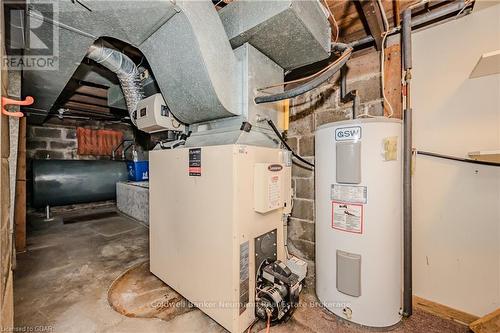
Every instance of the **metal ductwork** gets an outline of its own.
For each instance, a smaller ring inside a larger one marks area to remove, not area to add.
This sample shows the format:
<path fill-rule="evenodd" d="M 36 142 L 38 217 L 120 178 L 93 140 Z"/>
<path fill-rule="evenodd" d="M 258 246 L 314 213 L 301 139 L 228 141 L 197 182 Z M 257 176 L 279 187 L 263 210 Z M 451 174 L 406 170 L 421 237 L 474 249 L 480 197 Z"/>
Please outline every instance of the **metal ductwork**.
<path fill-rule="evenodd" d="M 329 55 L 330 41 L 329 28 L 317 29 L 311 27 L 312 17 L 328 28 L 318 1 L 309 1 L 306 5 L 297 0 L 287 1 L 283 8 L 282 1 L 249 1 L 241 0 L 226 6 L 224 10 L 228 11 L 221 20 L 211 1 L 170 1 L 166 0 L 122 2 L 117 6 L 115 1 L 85 1 L 85 8 L 78 3 L 64 0 L 53 1 L 53 9 L 33 0 L 28 0 L 29 16 L 32 25 L 40 26 L 42 33 L 57 35 L 58 39 L 53 48 L 59 66 L 54 70 L 35 70 L 23 72 L 23 95 L 35 96 L 35 104 L 26 109 L 32 122 L 43 122 L 48 112 L 56 107 L 56 100 L 74 74 L 90 47 L 101 37 L 119 40 L 138 48 L 148 61 L 159 88 L 169 108 L 178 120 L 187 124 L 199 123 L 242 115 L 246 103 L 242 91 L 246 90 L 246 79 L 244 66 L 232 50 L 243 42 L 251 44 L 282 68 L 292 68 L 299 64 L 322 60 Z M 267 26 L 294 27 L 294 34 L 282 36 L 281 44 L 293 49 L 308 50 L 307 54 L 300 53 L 270 52 L 277 47 L 270 40 L 273 30 L 259 28 Z M 237 26 L 242 14 L 254 7 L 256 2 L 259 7 L 248 26 Z M 245 29 L 251 29 L 251 37 L 247 40 L 228 38 L 227 32 L 230 27 L 237 28 L 232 30 L 240 36 L 245 36 Z M 233 15 L 229 15 L 229 10 L 237 4 L 238 8 Z M 31 49 L 25 49 L 25 55 L 30 56 Z M 256 15 L 259 13 L 272 13 L 272 15 Z M 312 40 L 304 36 L 313 34 Z M 135 102 L 130 101 L 129 110 Z M 311 49 L 318 51 L 312 55 Z"/>

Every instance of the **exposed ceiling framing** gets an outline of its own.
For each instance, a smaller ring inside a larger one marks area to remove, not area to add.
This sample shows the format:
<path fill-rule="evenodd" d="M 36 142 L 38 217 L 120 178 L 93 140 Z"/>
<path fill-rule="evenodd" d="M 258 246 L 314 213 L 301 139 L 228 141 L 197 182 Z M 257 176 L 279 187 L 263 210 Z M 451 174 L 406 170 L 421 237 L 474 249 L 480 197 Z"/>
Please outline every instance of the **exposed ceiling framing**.
<path fill-rule="evenodd" d="M 385 29 L 378 0 L 325 0 L 339 25 L 339 42 L 350 43 L 373 35 L 374 43 L 363 46 L 373 47 L 380 51 L 382 40 L 382 33 Z M 65 115 L 86 116 L 98 119 L 119 119 L 128 115 L 125 111 L 108 107 L 108 87 L 80 80 L 72 79 L 58 100 L 58 106 L 63 110 Z M 410 6 L 420 3 L 418 11 L 414 12 L 414 17 L 423 14 L 431 12 L 440 7 L 455 1 L 451 0 L 438 0 L 428 1 L 424 3 L 420 0 L 381 0 L 390 28 L 399 26 L 401 12 Z M 287 75 L 286 80 L 289 80 L 308 75 L 316 71 L 332 61 L 333 57 L 322 62 L 304 67 L 293 71 Z M 125 52 L 138 63 L 144 61 L 141 54 L 134 48 L 119 41 L 107 41 L 112 43 L 119 49 Z M 227 3 L 238 0 L 218 0 L 213 2 L 219 8 Z M 55 110 L 56 115 L 60 114 Z"/>

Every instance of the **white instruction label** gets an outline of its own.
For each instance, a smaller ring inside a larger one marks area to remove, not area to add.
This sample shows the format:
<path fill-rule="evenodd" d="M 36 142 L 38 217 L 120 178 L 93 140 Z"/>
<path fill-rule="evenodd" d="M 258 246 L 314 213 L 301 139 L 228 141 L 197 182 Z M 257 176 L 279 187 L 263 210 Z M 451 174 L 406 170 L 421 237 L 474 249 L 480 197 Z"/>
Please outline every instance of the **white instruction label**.
<path fill-rule="evenodd" d="M 332 201 L 332 228 L 343 231 L 361 234 L 363 233 L 363 205 Z"/>
<path fill-rule="evenodd" d="M 268 179 L 268 199 L 269 209 L 275 209 L 280 207 L 281 201 L 281 192 L 280 179 L 279 175 L 271 175 Z"/>
<path fill-rule="evenodd" d="M 344 202 L 355 203 L 360 203 L 367 204 L 367 186 L 351 186 L 347 185 L 331 184 L 331 200 Z"/>

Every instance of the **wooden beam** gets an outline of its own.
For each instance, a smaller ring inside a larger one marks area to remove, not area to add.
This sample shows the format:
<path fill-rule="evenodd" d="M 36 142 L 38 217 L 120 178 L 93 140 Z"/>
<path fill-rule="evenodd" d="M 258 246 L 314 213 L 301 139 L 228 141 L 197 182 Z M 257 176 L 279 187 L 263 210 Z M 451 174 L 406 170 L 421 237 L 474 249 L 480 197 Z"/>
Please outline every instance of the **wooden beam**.
<path fill-rule="evenodd" d="M 81 85 L 75 89 L 75 93 L 77 93 L 85 95 L 94 96 L 107 99 L 107 89 L 89 86 Z"/>
<path fill-rule="evenodd" d="M 375 41 L 376 48 L 379 52 L 381 50 L 382 40 L 382 34 L 385 30 L 381 12 L 376 0 L 362 0 L 360 2 L 362 10 L 370 31 L 370 33 L 373 37 Z"/>
<path fill-rule="evenodd" d="M 500 332 L 500 307 L 498 309 L 491 313 L 475 321 L 468 326 L 473 332 L 478 333 L 491 333 Z"/>
<path fill-rule="evenodd" d="M 64 104 L 65 109 L 66 108 L 87 111 L 98 112 L 108 114 L 110 113 L 110 108 L 101 106 L 94 105 L 78 102 L 69 101 Z"/>
<path fill-rule="evenodd" d="M 478 319 L 478 317 L 459 310 L 457 310 L 447 306 L 415 296 L 413 296 L 413 303 L 415 307 L 427 312 L 431 313 L 437 316 L 445 319 L 450 320 L 463 324 L 468 325 Z"/>
<path fill-rule="evenodd" d="M 16 252 L 22 252 L 26 251 L 26 117 L 24 117 L 19 119 L 19 126 L 18 149 L 17 156 L 16 185 L 14 207 L 15 238 Z"/>
<path fill-rule="evenodd" d="M 399 44 L 389 46 L 385 49 L 384 70 L 384 75 L 385 81 L 384 92 L 388 101 L 391 105 L 393 112 L 392 118 L 402 119 L 402 87 L 401 82 L 402 76 L 401 53 L 401 49 Z M 390 111 L 386 102 L 384 100 L 384 115 L 389 115 Z"/>
<path fill-rule="evenodd" d="M 94 105 L 107 107 L 108 106 L 107 99 L 102 99 L 102 98 L 85 95 L 80 94 L 76 93 L 71 96 L 68 100 L 70 101 L 77 102 Z"/>

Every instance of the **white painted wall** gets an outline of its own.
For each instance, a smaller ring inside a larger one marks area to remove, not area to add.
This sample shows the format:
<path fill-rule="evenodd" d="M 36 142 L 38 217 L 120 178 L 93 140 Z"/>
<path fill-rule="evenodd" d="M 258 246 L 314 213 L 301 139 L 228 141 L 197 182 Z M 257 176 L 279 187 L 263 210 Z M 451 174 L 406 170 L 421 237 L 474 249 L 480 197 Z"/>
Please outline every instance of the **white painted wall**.
<path fill-rule="evenodd" d="M 414 295 L 480 316 L 500 307 L 500 168 L 475 165 L 417 156 L 414 180 Z M 464 157 L 471 151 L 500 149 L 500 74 L 474 79 L 468 78 L 482 53 L 500 49 L 500 5 L 496 4 L 462 18 L 413 34 L 413 73 L 414 145 L 417 149 Z"/>

